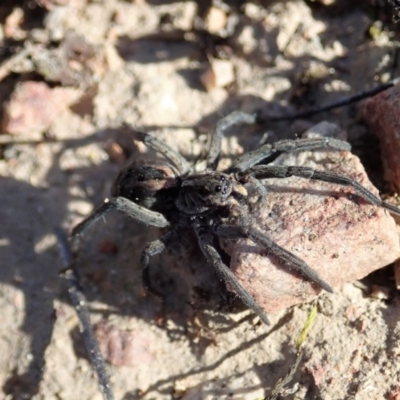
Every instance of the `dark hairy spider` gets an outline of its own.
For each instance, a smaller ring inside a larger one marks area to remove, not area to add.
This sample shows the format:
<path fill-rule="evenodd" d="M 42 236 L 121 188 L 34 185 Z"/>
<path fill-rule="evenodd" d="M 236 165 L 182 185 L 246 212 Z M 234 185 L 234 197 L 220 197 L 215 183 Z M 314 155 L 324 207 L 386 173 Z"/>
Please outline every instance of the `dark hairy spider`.
<path fill-rule="evenodd" d="M 267 315 L 224 262 L 224 255 L 217 239 L 229 240 L 243 238 L 249 239 L 273 256 L 292 273 L 297 274 L 330 293 L 333 289 L 306 262 L 275 243 L 258 227 L 255 218 L 258 208 L 262 206 L 268 194 L 262 180 L 270 178 L 285 178 L 294 176 L 352 187 L 367 202 L 400 216 L 400 209 L 382 200 L 356 181 L 346 176 L 327 171 L 320 171 L 307 167 L 269 165 L 282 153 L 316 150 L 326 148 L 341 151 L 348 151 L 352 148 L 349 143 L 333 138 L 313 138 L 279 141 L 272 144 L 265 144 L 254 150 L 240 156 L 225 170 L 217 171 L 221 150 L 221 143 L 224 133 L 235 124 L 253 124 L 257 122 L 257 116 L 241 112 L 234 112 L 218 122 L 212 134 L 210 147 L 206 162 L 206 171 L 199 173 L 193 171 L 185 158 L 154 136 L 128 128 L 133 137 L 162 155 L 166 160 L 161 164 L 149 164 L 134 162 L 120 172 L 113 185 L 111 197 L 80 223 L 72 229 L 69 245 L 62 232 L 57 232 L 62 257 L 65 265 L 64 276 L 68 282 L 70 296 L 79 317 L 83 337 L 105 399 L 110 400 L 114 399 L 102 357 L 90 324 L 90 320 L 83 293 L 79 283 L 79 275 L 75 264 L 80 235 L 110 211 L 116 210 L 143 224 L 161 228 L 168 228 L 160 238 L 147 244 L 142 253 L 141 260 L 143 286 L 152 290 L 149 275 L 149 265 L 152 257 L 162 252 L 165 248 L 190 230 L 195 233 L 200 248 L 208 264 L 213 267 L 217 274 L 265 324 L 270 324 Z"/>
<path fill-rule="evenodd" d="M 276 244 L 262 231 L 256 225 L 252 215 L 268 195 L 262 183 L 263 179 L 295 176 L 349 186 L 368 202 L 386 209 L 392 213 L 400 215 L 400 209 L 383 201 L 351 178 L 330 172 L 318 171 L 308 167 L 267 165 L 284 152 L 314 150 L 328 147 L 335 150 L 349 151 L 351 147 L 347 142 L 332 138 L 316 138 L 279 141 L 273 144 L 266 144 L 237 158 L 229 168 L 222 171 L 216 171 L 221 151 L 221 142 L 224 132 L 235 124 L 255 124 L 256 116 L 240 112 L 234 112 L 218 122 L 212 134 L 206 170 L 200 173 L 194 173 L 185 159 L 171 148 L 157 138 L 146 133 L 134 132 L 134 137 L 163 155 L 167 161 L 162 165 L 133 163 L 121 171 L 114 183 L 112 190 L 112 196 L 72 230 L 71 240 L 76 250 L 77 239 L 88 227 L 114 209 L 144 224 L 161 228 L 170 228 L 160 238 L 148 244 L 143 251 L 141 258 L 144 287 L 149 288 L 150 284 L 148 269 L 151 257 L 160 253 L 177 238 L 182 237 L 188 229 L 194 231 L 207 263 L 213 267 L 220 278 L 226 282 L 249 308 L 253 310 L 265 323 L 269 324 L 266 314 L 242 285 L 224 262 L 216 242 L 216 238 L 231 239 L 248 238 L 275 257 L 290 271 L 314 283 L 328 292 L 332 292 L 331 286 L 300 258 Z M 250 196 L 251 191 L 257 195 Z"/>

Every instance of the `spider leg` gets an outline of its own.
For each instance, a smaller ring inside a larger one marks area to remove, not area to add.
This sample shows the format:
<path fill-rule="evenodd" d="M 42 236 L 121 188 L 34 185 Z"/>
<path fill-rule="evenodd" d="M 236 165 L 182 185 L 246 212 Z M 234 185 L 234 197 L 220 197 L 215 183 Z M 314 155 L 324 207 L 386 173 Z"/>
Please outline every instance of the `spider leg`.
<path fill-rule="evenodd" d="M 254 115 L 238 111 L 235 111 L 218 121 L 216 126 L 212 133 L 211 138 L 211 143 L 208 157 L 207 158 L 207 169 L 212 170 L 216 170 L 220 156 L 221 150 L 221 142 L 224 135 L 224 132 L 234 125 L 239 124 L 252 124 L 256 123 L 256 116 Z"/>
<path fill-rule="evenodd" d="M 167 227 L 169 224 L 168 220 L 160 213 L 152 211 L 133 202 L 123 197 L 114 197 L 110 199 L 105 199 L 102 205 L 100 206 L 85 219 L 73 228 L 71 235 L 72 240 L 74 240 L 90 226 L 103 217 L 109 212 L 114 209 L 134 219 L 147 225 L 158 227 Z"/>
<path fill-rule="evenodd" d="M 309 151 L 329 147 L 336 150 L 345 151 L 351 150 L 351 145 L 344 141 L 327 137 L 325 138 L 313 138 L 289 140 L 282 140 L 272 144 L 266 144 L 253 151 L 248 152 L 237 159 L 229 169 L 230 172 L 242 172 L 261 162 L 266 159 L 269 163 L 276 159 L 280 154 L 295 151 Z"/>
<path fill-rule="evenodd" d="M 186 159 L 177 152 L 172 148 L 165 143 L 154 136 L 150 134 L 136 130 L 132 127 L 125 125 L 132 133 L 135 139 L 139 140 L 149 147 L 156 151 L 160 153 L 168 160 L 173 164 L 178 171 L 178 175 L 184 175 L 190 172 L 191 168 Z"/>
<path fill-rule="evenodd" d="M 351 187 L 363 198 L 369 203 L 386 209 L 392 213 L 400 216 L 400 209 L 384 201 L 353 179 L 346 176 L 327 171 L 319 171 L 308 167 L 290 166 L 283 166 L 259 165 L 251 168 L 247 171 L 242 173 L 244 175 L 249 174 L 258 179 L 277 178 L 284 178 L 294 176 L 337 184 Z"/>
<path fill-rule="evenodd" d="M 150 277 L 149 272 L 149 267 L 151 258 L 156 255 L 164 251 L 168 244 L 172 242 L 176 237 L 176 230 L 174 231 L 170 231 L 161 236 L 160 238 L 151 242 L 147 244 L 142 253 L 141 259 L 142 275 L 142 283 L 144 289 L 159 297 L 162 297 L 158 291 L 152 286 Z"/>
<path fill-rule="evenodd" d="M 207 228 L 198 223 L 193 223 L 193 227 L 198 238 L 199 245 L 209 264 L 214 268 L 217 273 L 226 283 L 232 287 L 234 291 L 248 307 L 258 315 L 262 321 L 268 325 L 270 324 L 269 319 L 261 308 L 257 304 L 253 298 L 239 282 L 231 270 L 224 263 L 220 255 L 214 246 L 213 241 L 213 233 Z"/>
<path fill-rule="evenodd" d="M 105 400 L 114 400 L 114 396 L 111 387 L 108 375 L 106 371 L 105 363 L 91 325 L 89 313 L 85 296 L 81 287 L 80 282 L 79 275 L 74 266 L 72 254 L 69 244 L 64 232 L 60 229 L 56 229 L 55 234 L 56 234 L 61 257 L 65 268 L 62 274 L 68 285 L 68 290 L 71 301 L 75 309 L 79 319 L 81 328 L 81 333 L 92 365 L 97 375 L 99 386 Z"/>
<path fill-rule="evenodd" d="M 160 213 L 154 212 L 131 201 L 123 197 L 114 197 L 105 201 L 99 207 L 73 229 L 70 236 L 70 244 L 66 243 L 61 234 L 57 233 L 60 247 L 66 268 L 63 273 L 63 275 L 68 283 L 71 300 L 75 308 L 82 326 L 84 340 L 90 356 L 93 365 L 99 380 L 100 389 L 104 395 L 105 400 L 112 400 L 114 399 L 105 369 L 104 362 L 100 352 L 90 324 L 90 320 L 85 298 L 79 283 L 79 275 L 76 268 L 76 254 L 72 254 L 69 245 L 72 245 L 75 253 L 77 245 L 77 238 L 81 234 L 93 224 L 114 209 L 144 224 L 159 227 L 165 227 L 169 225 L 169 221 Z"/>
<path fill-rule="evenodd" d="M 304 277 L 308 280 L 317 284 L 326 291 L 332 293 L 333 291 L 332 287 L 327 283 L 304 261 L 287 250 L 277 244 L 261 231 L 253 227 L 245 227 L 230 225 L 220 225 L 215 227 L 215 232 L 219 237 L 227 239 L 249 238 L 277 258 L 284 264 Z"/>

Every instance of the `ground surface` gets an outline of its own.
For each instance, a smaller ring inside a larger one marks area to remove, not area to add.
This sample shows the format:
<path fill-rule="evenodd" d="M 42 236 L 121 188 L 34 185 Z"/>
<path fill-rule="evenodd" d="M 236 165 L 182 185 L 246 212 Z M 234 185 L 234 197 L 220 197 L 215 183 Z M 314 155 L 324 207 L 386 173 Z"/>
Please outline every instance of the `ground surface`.
<path fill-rule="evenodd" d="M 237 109 L 251 112 L 276 113 L 306 108 L 328 102 L 399 75 L 396 31 L 385 3 L 348 1 L 306 3 L 301 1 L 246 3 L 238 13 L 215 11 L 204 27 L 222 37 L 227 15 L 238 19 L 231 36 L 213 41 L 190 31 L 196 17 L 196 2 L 130 1 L 109 0 L 104 2 L 46 0 L 40 8 L 33 2 L 2 2 L 0 9 L 3 42 L 0 93 L 2 102 L 14 98 L 14 108 L 3 114 L 3 131 L 12 131 L 0 136 L 2 150 L 0 164 L 1 182 L 0 355 L 0 399 L 101 399 L 79 335 L 77 318 L 69 303 L 64 284 L 59 277 L 60 263 L 53 233 L 54 226 L 72 227 L 107 196 L 114 176 L 127 159 L 154 156 L 116 129 L 122 121 L 154 131 L 193 162 L 206 150 L 207 133 L 220 116 Z M 152 276 L 166 298 L 164 303 L 143 294 L 139 277 L 139 256 L 145 243 L 160 233 L 112 214 L 84 237 L 80 261 L 93 319 L 104 348 L 107 341 L 111 378 L 117 399 L 262 399 L 293 364 L 296 340 L 311 308 L 306 304 L 271 315 L 272 327 L 261 326 L 250 312 L 235 304 L 228 308 L 225 294 L 189 236 L 178 245 L 153 262 Z M 306 343 L 304 356 L 293 383 L 295 389 L 288 399 L 399 399 L 400 309 L 390 266 L 357 283 L 348 283 L 331 295 L 322 295 L 318 301 L 319 315 Z M 222 144 L 226 160 L 258 144 L 266 131 L 270 141 L 294 136 L 321 119 L 335 122 L 345 129 L 373 182 L 385 193 L 378 143 L 363 121 L 360 105 L 303 120 L 234 130 Z M 211 62 L 225 54 L 225 84 L 204 78 Z M 23 48 L 29 54 L 7 67 L 4 63 Z M 21 86 L 27 98 L 34 97 L 39 101 L 22 101 Z"/>

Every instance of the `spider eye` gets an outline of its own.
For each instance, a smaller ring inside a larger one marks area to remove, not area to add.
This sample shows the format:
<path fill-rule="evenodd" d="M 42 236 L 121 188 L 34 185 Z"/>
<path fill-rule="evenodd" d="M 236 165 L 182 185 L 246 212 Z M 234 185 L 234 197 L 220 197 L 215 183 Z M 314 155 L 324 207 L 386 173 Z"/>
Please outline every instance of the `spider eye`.
<path fill-rule="evenodd" d="M 222 191 L 221 190 L 221 186 L 219 185 L 215 187 L 215 191 L 218 192 Z"/>
<path fill-rule="evenodd" d="M 221 176 L 220 179 L 223 183 L 224 182 L 226 178 L 223 176 Z"/>

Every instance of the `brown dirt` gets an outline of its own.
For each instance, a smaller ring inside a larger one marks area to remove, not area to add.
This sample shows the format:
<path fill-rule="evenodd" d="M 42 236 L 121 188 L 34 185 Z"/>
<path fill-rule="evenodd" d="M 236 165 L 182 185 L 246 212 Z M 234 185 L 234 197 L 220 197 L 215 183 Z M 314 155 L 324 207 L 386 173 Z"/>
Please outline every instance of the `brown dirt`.
<path fill-rule="evenodd" d="M 328 7 L 319 2 L 288 1 L 247 2 L 238 13 L 215 11 L 204 27 L 224 37 L 223 22 L 239 18 L 232 37 L 219 39 L 217 49 L 190 32 L 196 13 L 196 2 L 128 1 L 110 0 L 103 2 L 47 0 L 34 8 L 35 2 L 5 2 L 0 7 L 1 35 L 0 100 L 17 99 L 18 85 L 45 82 L 50 90 L 44 90 L 46 100 L 24 102 L 29 118 L 19 121 L 17 130 L 8 129 L 9 116 L 3 115 L 1 142 L 1 230 L 0 307 L 2 318 L 0 330 L 0 399 L 102 399 L 80 338 L 77 318 L 69 302 L 64 282 L 58 277 L 61 266 L 53 232 L 55 225 L 70 229 L 108 195 L 112 180 L 126 159 L 155 157 L 117 129 L 123 121 L 156 133 L 194 163 L 205 151 L 208 132 L 218 118 L 233 110 L 272 112 L 300 109 L 329 102 L 398 74 L 397 27 L 391 23 L 389 6 L 371 0 L 362 7 L 355 1 L 339 1 Z M 258 399 L 266 395 L 294 362 L 295 342 L 311 309 L 308 303 L 271 315 L 272 327 L 262 326 L 237 301 L 229 306 L 229 297 L 203 260 L 191 237 L 182 238 L 182 243 L 153 261 L 152 278 L 165 296 L 164 304 L 141 291 L 139 257 L 145 243 L 159 234 L 159 230 L 142 227 L 114 213 L 84 236 L 79 262 L 94 324 L 108 350 L 112 383 L 117 399 Z M 332 295 L 323 294 L 318 301 L 319 314 L 306 342 L 304 356 L 293 383 L 294 391 L 283 399 L 396 399 L 399 393 L 400 309 L 390 266 L 359 282 L 345 284 Z M 377 141 L 362 119 L 360 104 L 306 120 L 235 129 L 222 143 L 226 162 L 237 154 L 257 145 L 266 131 L 270 140 L 293 137 L 320 120 L 338 123 L 346 132 L 376 187 L 385 190 Z M 220 78 L 208 82 L 209 92 L 201 84 L 213 58 L 226 54 L 235 78 L 225 87 L 217 86 Z M 71 107 L 69 94 L 49 111 L 42 105 L 63 87 L 81 95 Z M 41 123 L 33 126 L 36 112 Z M 12 58 L 22 50 L 21 58 Z"/>

